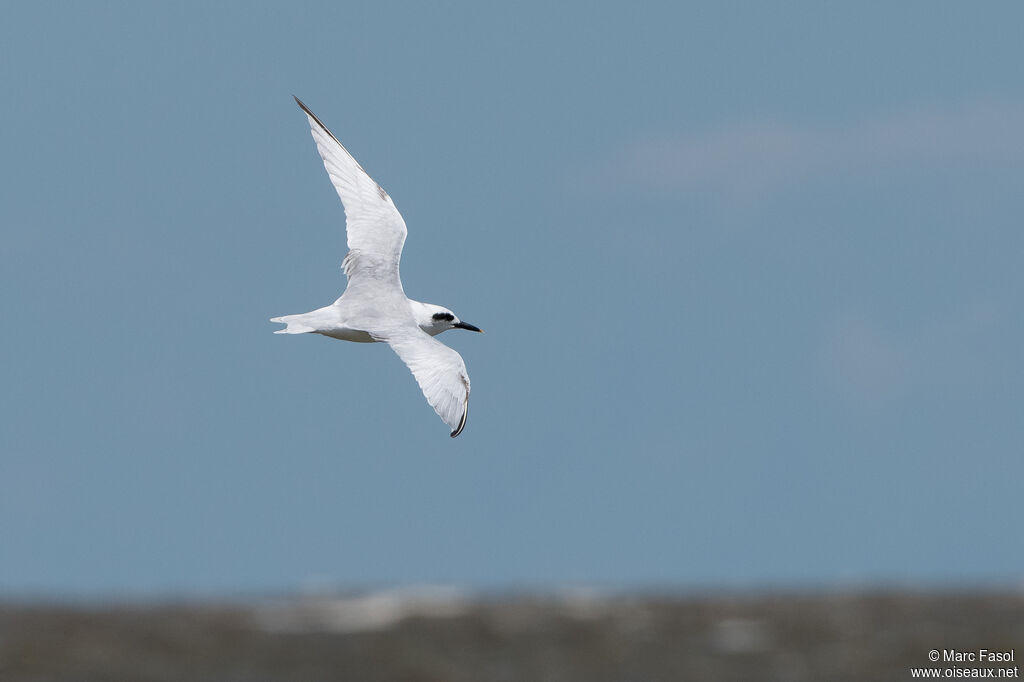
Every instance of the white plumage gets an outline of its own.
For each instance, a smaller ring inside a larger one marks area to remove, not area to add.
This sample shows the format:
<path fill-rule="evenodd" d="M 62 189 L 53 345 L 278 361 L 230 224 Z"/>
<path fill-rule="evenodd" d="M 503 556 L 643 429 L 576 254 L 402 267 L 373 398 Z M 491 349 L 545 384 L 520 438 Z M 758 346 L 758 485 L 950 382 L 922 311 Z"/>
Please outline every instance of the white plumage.
<path fill-rule="evenodd" d="M 317 148 L 345 210 L 348 252 L 343 263 L 348 284 L 343 294 L 331 305 L 308 313 L 272 318 L 273 322 L 285 323 L 287 327 L 274 333 L 316 333 L 338 339 L 359 342 L 387 342 L 410 369 L 430 405 L 450 428 L 452 438 L 460 434 L 467 420 L 470 383 L 464 362 L 457 352 L 432 337 L 453 327 L 481 332 L 477 327 L 463 322 L 446 308 L 407 299 L 400 280 L 399 263 L 407 232 L 405 223 L 390 197 L 362 168 L 337 139 L 303 103 L 295 99 L 308 118 Z"/>

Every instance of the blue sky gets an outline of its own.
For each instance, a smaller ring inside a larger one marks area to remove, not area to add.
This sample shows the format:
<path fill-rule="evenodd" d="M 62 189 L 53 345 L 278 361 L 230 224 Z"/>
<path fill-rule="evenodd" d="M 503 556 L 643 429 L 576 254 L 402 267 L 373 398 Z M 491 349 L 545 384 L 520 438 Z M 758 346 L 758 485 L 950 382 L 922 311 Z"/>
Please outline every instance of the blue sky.
<path fill-rule="evenodd" d="M 431 582 L 490 588 L 583 584 L 622 589 L 900 584 L 914 586 L 1019 584 L 1022 459 L 1024 138 L 1023 11 L 1016 3 L 924 3 L 490 4 L 454 3 L 6 4 L 0 28 L 2 187 L 0 434 L 0 594 L 62 596 L 244 593 Z M 426 404 L 407 370 L 387 348 L 273 334 L 268 318 L 325 306 L 343 290 L 344 217 L 292 94 L 301 96 L 393 197 L 410 228 L 401 270 L 409 296 L 444 305 L 488 332 L 441 337 L 464 356 L 474 384 L 470 423 L 455 441 Z"/>

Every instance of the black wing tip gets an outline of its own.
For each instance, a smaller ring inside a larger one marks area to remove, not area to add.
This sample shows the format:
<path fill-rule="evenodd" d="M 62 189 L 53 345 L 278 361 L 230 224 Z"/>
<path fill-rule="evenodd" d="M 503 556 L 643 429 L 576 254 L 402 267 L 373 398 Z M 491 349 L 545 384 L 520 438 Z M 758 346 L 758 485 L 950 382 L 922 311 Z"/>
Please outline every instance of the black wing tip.
<path fill-rule="evenodd" d="M 303 101 L 293 94 L 293 98 L 300 108 L 306 113 L 313 118 L 323 127 L 322 121 L 321 123 L 318 118 L 309 108 Z"/>
<path fill-rule="evenodd" d="M 464 412 L 461 419 L 459 424 L 456 429 L 451 432 L 450 437 L 454 438 L 461 434 L 466 424 L 468 416 L 468 400 L 467 400 Z"/>
<path fill-rule="evenodd" d="M 302 110 L 340 147 L 351 157 L 352 156 L 344 146 L 338 139 L 316 115 L 298 97 L 293 94 L 293 98 Z M 363 173 L 373 181 L 376 186 L 378 194 L 381 199 L 386 201 L 388 198 L 386 191 L 374 180 L 369 175 L 356 160 L 356 164 Z M 355 161 L 354 156 L 351 160 Z"/>
<path fill-rule="evenodd" d="M 308 106 L 303 103 L 297 96 L 292 95 L 296 102 L 305 113 L 336 142 L 341 146 L 341 144 L 334 135 L 320 119 L 310 110 Z"/>
<path fill-rule="evenodd" d="M 326 126 L 321 122 L 319 118 L 315 115 L 303 101 L 296 96 L 294 94 L 293 97 L 296 102 L 301 109 L 312 118 L 314 119 L 319 126 L 327 130 Z M 330 130 L 326 131 L 330 134 Z"/>

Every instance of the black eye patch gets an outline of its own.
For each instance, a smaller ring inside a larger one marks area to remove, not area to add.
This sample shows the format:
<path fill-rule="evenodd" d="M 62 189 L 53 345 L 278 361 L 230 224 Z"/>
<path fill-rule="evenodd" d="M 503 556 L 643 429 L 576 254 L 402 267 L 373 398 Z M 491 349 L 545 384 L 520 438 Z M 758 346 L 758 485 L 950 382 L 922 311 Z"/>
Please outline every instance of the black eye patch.
<path fill-rule="evenodd" d="M 442 320 L 449 321 L 454 321 L 454 315 L 450 313 L 445 312 L 443 313 L 439 312 L 432 315 L 433 319 L 438 321 Z"/>

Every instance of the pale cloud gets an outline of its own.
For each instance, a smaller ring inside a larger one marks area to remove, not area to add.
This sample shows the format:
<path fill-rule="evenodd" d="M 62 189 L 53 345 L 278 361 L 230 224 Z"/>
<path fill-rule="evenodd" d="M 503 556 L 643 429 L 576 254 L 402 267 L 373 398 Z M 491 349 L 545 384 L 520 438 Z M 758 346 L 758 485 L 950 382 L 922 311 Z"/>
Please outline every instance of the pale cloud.
<path fill-rule="evenodd" d="M 835 174 L 851 170 L 867 171 L 905 168 L 925 164 L 940 168 L 966 162 L 1024 161 L 1024 103 L 973 103 L 949 109 L 916 110 L 885 114 L 842 126 L 809 126 L 770 121 L 756 121 L 726 126 L 701 134 L 681 134 L 634 144 L 618 163 L 619 175 L 624 170 L 628 180 L 667 191 L 714 191 L 743 196 L 757 195 L 824 174 Z"/>
<path fill-rule="evenodd" d="M 941 317 L 896 325 L 883 323 L 875 317 L 853 312 L 841 313 L 826 324 L 822 334 L 819 357 L 819 366 L 828 383 L 840 394 L 856 403 L 882 406 L 910 396 L 919 391 L 959 390 L 988 381 L 993 374 L 992 341 L 1001 334 L 1001 320 L 1006 319 L 996 304 L 979 302 L 972 305 L 947 311 Z"/>

